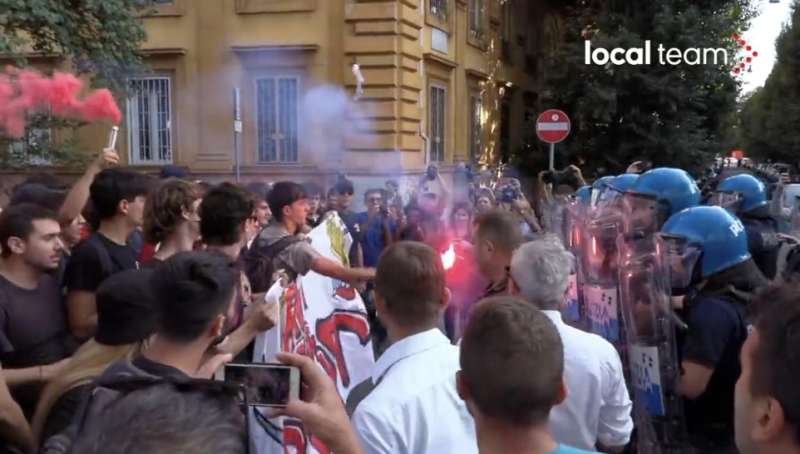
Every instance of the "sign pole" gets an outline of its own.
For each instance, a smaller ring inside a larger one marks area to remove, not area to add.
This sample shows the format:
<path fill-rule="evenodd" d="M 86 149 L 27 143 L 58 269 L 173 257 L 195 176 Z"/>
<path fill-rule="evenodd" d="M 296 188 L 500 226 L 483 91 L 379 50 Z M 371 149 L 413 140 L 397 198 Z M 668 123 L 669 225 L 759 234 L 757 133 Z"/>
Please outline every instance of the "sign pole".
<path fill-rule="evenodd" d="M 550 143 L 549 154 L 549 169 L 550 171 L 554 171 L 554 161 L 555 147 L 555 143 Z"/>
<path fill-rule="evenodd" d="M 240 98 L 240 92 L 238 87 L 233 89 L 234 105 L 234 136 L 235 180 L 238 184 L 240 180 L 240 137 L 242 130 Z"/>

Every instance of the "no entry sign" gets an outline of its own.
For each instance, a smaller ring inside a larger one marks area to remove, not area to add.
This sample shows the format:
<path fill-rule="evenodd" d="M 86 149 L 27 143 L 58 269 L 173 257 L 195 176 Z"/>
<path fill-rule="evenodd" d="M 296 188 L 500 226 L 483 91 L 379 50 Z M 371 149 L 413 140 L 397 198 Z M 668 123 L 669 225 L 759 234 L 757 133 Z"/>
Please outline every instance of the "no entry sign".
<path fill-rule="evenodd" d="M 537 136 L 544 142 L 551 144 L 559 143 L 566 139 L 571 129 L 571 123 L 567 114 L 560 110 L 554 109 L 550 109 L 540 114 L 536 123 L 536 128 Z"/>

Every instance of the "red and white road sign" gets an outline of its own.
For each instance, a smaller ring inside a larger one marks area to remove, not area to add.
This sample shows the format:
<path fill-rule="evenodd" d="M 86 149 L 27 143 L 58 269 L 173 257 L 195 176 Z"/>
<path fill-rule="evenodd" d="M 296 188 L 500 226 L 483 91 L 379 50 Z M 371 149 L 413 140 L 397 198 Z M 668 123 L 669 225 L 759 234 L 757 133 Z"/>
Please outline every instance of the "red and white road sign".
<path fill-rule="evenodd" d="M 567 114 L 560 110 L 554 109 L 550 109 L 540 114 L 537 120 L 536 127 L 537 136 L 544 142 L 552 144 L 559 143 L 566 139 L 571 129 L 571 123 Z"/>

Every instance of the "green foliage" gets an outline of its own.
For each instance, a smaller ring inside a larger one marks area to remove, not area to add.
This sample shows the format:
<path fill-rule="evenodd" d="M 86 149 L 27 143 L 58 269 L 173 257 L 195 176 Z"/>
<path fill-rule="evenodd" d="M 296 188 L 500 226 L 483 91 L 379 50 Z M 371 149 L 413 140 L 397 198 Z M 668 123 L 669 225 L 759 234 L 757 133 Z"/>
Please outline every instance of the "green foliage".
<path fill-rule="evenodd" d="M 572 117 L 573 127 L 570 137 L 558 147 L 558 154 L 563 156 L 562 164 L 575 163 L 588 170 L 587 176 L 622 172 L 634 160 L 650 160 L 656 165 L 666 165 L 694 169 L 725 150 L 722 135 L 735 107 L 740 84 L 731 73 L 736 46 L 730 35 L 742 32 L 754 15 L 750 0 L 708 0 L 702 1 L 668 0 L 645 2 L 638 0 L 570 1 L 558 11 L 563 23 L 564 36 L 555 39 L 563 43 L 546 59 L 541 109 L 556 107 L 564 110 Z M 653 49 L 653 65 L 598 66 L 584 64 L 584 40 L 591 39 L 593 48 L 601 47 L 606 49 L 642 47 L 646 40 L 651 40 Z M 728 65 L 659 65 L 656 49 L 660 42 L 667 48 L 725 48 L 730 55 Z M 537 157 L 546 156 L 546 145 L 538 144 Z M 519 160 L 531 161 L 529 154 Z"/>
<path fill-rule="evenodd" d="M 756 91 L 743 101 L 738 129 L 744 149 L 749 156 L 796 164 L 800 155 L 800 136 L 798 126 L 800 122 L 800 104 L 797 100 L 800 95 L 800 35 L 800 1 L 793 4 L 792 23 L 784 28 L 776 42 L 777 59 L 774 67 L 764 86 Z"/>
<path fill-rule="evenodd" d="M 108 87 L 119 95 L 125 93 L 126 79 L 130 74 L 143 71 L 143 66 L 139 50 L 146 37 L 140 17 L 142 0 L 0 0 L 0 55 L 14 62 L 15 66 L 24 67 L 31 64 L 30 53 L 64 58 L 70 64 L 69 71 L 88 76 L 94 86 Z M 0 131 L 0 166 L 24 166 L 29 160 L 29 156 L 41 154 L 43 160 L 63 165 L 82 160 L 82 156 L 75 154 L 74 141 L 68 140 L 56 146 L 45 140 L 36 140 L 10 147 Z M 47 124 L 73 131 L 80 124 L 59 122 L 52 119 L 37 119 L 30 124 L 28 136 L 32 135 L 31 130 L 38 130 Z M 21 149 L 28 150 L 20 156 Z"/>

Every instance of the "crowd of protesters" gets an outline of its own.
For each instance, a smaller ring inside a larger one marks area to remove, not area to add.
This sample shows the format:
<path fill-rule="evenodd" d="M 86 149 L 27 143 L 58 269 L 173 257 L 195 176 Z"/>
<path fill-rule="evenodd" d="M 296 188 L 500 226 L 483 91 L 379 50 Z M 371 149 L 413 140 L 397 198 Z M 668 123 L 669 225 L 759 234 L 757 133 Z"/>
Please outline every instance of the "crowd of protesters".
<path fill-rule="evenodd" d="M 576 260 L 552 230 L 548 209 L 586 185 L 577 167 L 539 174 L 533 198 L 519 180 L 503 175 L 475 175 L 461 166 L 449 186 L 435 168 L 429 169 L 410 194 L 400 194 L 396 180 L 356 195 L 354 183 L 341 174 L 330 188 L 288 181 L 214 185 L 194 180 L 182 168 L 166 167 L 158 179 L 119 165 L 115 151 L 106 148 L 70 188 L 48 178 L 32 179 L 16 187 L 0 218 L 0 437 L 5 453 L 243 453 L 248 451 L 246 416 L 235 389 L 210 378 L 232 358 L 246 358 L 255 336 L 276 326 L 279 308 L 263 296 L 277 278 L 293 279 L 311 271 L 355 285 L 362 294 L 369 313 L 377 360 L 366 381 L 343 403 L 332 380 L 308 357 L 281 352 L 277 359 L 301 370 L 303 393 L 279 413 L 297 418 L 334 453 L 620 453 L 631 449 L 634 430 L 631 401 L 619 352 L 607 340 L 564 323 L 560 312 Z M 741 454 L 800 452 L 800 389 L 793 382 L 800 372 L 800 286 L 790 281 L 770 288 L 749 302 L 753 329 L 733 358 L 740 371 L 735 394 L 735 443 Z M 341 219 L 353 241 L 345 264 L 323 256 L 305 236 L 334 212 Z M 354 197 L 363 198 L 364 212 L 354 211 Z"/>

